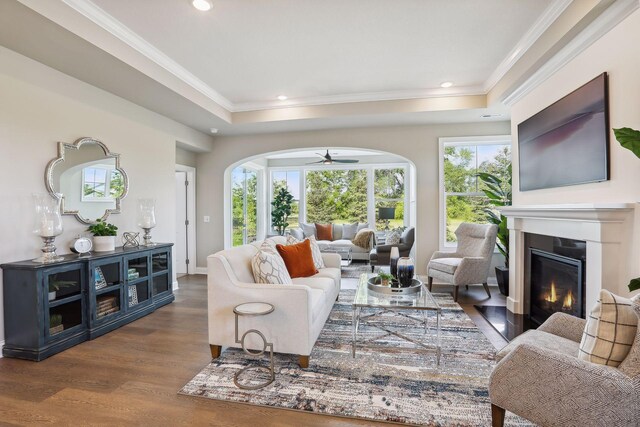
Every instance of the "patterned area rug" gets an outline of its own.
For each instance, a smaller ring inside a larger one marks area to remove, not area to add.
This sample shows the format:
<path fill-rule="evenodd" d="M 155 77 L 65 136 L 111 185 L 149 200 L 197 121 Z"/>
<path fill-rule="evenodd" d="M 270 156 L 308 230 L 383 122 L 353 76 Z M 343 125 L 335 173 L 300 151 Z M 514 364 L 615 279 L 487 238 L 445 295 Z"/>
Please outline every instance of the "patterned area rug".
<path fill-rule="evenodd" d="M 357 262 L 353 261 L 349 266 L 342 266 L 341 271 L 341 276 L 344 280 L 344 278 L 359 278 L 362 273 L 371 273 L 371 268 L 369 264 L 364 262 Z"/>
<path fill-rule="evenodd" d="M 371 420 L 433 426 L 491 426 L 491 420 L 488 393 L 488 378 L 494 364 L 494 348 L 449 294 L 434 294 L 443 309 L 442 324 L 442 355 L 440 367 L 437 369 L 434 351 L 420 347 L 391 335 L 377 341 L 359 345 L 355 360 L 351 355 L 351 304 L 355 290 L 343 290 L 313 350 L 309 369 L 299 369 L 296 356 L 275 354 L 276 380 L 262 390 L 246 391 L 234 387 L 233 375 L 240 368 L 257 362 L 237 349 L 225 349 L 221 357 L 213 361 L 180 390 L 179 394 L 265 406 Z M 391 313 L 374 318 L 385 325 L 399 328 L 405 334 L 427 344 L 436 341 L 430 332 L 425 338 L 423 329 L 417 322 Z M 372 338 L 384 334 L 375 327 L 361 325 L 360 332 L 363 337 Z M 504 424 L 512 426 L 529 426 L 529 422 L 508 413 Z"/>

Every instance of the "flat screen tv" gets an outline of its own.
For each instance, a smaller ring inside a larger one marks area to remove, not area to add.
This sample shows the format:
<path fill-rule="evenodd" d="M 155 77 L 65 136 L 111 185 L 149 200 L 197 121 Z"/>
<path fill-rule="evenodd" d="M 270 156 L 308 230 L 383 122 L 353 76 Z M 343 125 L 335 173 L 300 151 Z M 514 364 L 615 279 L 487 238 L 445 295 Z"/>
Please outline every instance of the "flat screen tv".
<path fill-rule="evenodd" d="M 525 191 L 609 180 L 609 135 L 607 74 L 604 73 L 518 125 L 519 169 L 520 190 Z"/>

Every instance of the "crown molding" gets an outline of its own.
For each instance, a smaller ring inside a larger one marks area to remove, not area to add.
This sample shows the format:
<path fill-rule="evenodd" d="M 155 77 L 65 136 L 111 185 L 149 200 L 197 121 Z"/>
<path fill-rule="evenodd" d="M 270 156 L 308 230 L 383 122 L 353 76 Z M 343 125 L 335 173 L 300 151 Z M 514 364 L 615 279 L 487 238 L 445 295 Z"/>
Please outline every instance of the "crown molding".
<path fill-rule="evenodd" d="M 551 4 L 547 8 L 534 24 L 518 42 L 512 50 L 498 66 L 485 82 L 483 86 L 484 92 L 487 93 L 498 83 L 517 62 L 533 45 L 539 38 L 559 17 L 574 0 L 556 0 Z"/>
<path fill-rule="evenodd" d="M 609 7 L 586 28 L 581 32 L 548 61 L 539 68 L 521 85 L 512 90 L 505 93 L 500 100 L 507 106 L 512 106 L 558 71 L 609 31 L 616 26 L 632 13 L 640 7 L 640 0 L 618 0 Z"/>
<path fill-rule="evenodd" d="M 256 111 L 272 109 L 287 108 L 337 104 L 401 100 L 466 96 L 486 95 L 482 87 L 478 85 L 457 88 L 410 90 L 348 94 L 300 98 L 283 101 L 250 102 L 234 104 L 233 112 L 241 112 Z"/>
<path fill-rule="evenodd" d="M 232 110 L 233 104 L 227 99 L 205 83 L 144 39 L 89 0 L 61 0 L 67 5 L 93 22 L 120 40 L 175 76 L 207 97 L 228 110 Z"/>

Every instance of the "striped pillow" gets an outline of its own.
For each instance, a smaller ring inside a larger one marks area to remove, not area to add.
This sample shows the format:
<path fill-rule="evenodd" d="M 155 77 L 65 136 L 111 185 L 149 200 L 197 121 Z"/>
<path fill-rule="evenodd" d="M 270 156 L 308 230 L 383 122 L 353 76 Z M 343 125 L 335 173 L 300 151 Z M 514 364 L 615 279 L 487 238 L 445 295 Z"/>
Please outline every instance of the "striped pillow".
<path fill-rule="evenodd" d="M 631 300 L 613 294 L 606 290 L 601 290 L 599 299 L 588 317 L 580 345 L 578 358 L 589 362 L 616 367 L 626 358 L 635 338 L 638 322 Z"/>

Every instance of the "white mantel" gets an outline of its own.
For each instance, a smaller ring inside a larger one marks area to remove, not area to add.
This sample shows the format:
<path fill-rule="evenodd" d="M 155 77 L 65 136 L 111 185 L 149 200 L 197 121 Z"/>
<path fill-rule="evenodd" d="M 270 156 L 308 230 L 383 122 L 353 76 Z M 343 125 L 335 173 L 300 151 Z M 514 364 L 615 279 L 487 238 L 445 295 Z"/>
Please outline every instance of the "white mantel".
<path fill-rule="evenodd" d="M 508 218 L 508 227 L 510 231 L 510 277 L 509 296 L 507 300 L 507 308 L 514 313 L 525 313 L 524 298 L 525 287 L 524 262 L 526 254 L 525 233 L 531 233 L 586 241 L 586 305 L 587 311 L 595 304 L 600 289 L 607 289 L 624 296 L 627 292 L 625 276 L 620 272 L 627 272 L 632 238 L 632 232 L 635 203 L 607 203 L 605 204 L 572 204 L 513 206 L 502 208 L 500 212 Z"/>

